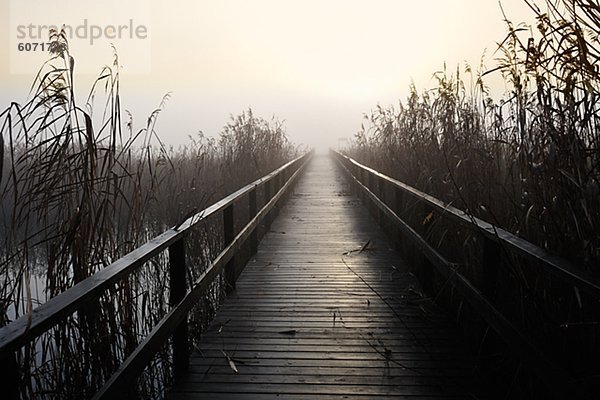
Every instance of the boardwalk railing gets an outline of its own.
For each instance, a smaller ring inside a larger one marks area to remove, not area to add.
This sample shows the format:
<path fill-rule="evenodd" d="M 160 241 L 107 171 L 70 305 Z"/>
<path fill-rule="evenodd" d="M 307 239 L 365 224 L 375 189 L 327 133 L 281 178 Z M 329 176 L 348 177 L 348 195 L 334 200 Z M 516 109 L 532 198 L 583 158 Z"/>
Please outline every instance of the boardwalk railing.
<path fill-rule="evenodd" d="M 432 295 L 435 277 L 441 277 L 441 291 L 450 284 L 460 295 L 517 355 L 558 398 L 585 398 L 580 389 L 581 382 L 576 382 L 544 347 L 538 344 L 539 338 L 526 334 L 512 316 L 507 314 L 499 305 L 502 295 L 500 281 L 510 268 L 505 265 L 519 258 L 525 261 L 522 265 L 536 268 L 537 273 L 552 275 L 568 288 L 572 288 L 571 293 L 582 309 L 582 299 L 585 293 L 596 318 L 600 296 L 600 279 L 535 245 L 491 224 L 466 213 L 410 186 L 370 168 L 343 154 L 332 151 L 333 156 L 350 178 L 357 191 L 375 210 L 382 224 L 391 222 L 405 239 L 424 256 L 417 268 L 417 274 L 425 289 Z M 477 283 L 466 277 L 463 266 L 449 261 L 428 239 L 429 233 L 424 225 L 432 225 L 431 221 L 444 219 L 452 227 L 442 237 L 452 236 L 460 230 L 478 238 L 480 249 L 479 265 L 474 266 L 478 273 Z M 416 223 L 406 223 L 407 214 L 416 215 Z M 419 262 L 411 258 L 410 263 Z M 412 202 L 409 208 L 409 198 Z"/>
<path fill-rule="evenodd" d="M 227 287 L 235 287 L 235 281 L 241 271 L 240 266 L 233 262 L 236 253 L 249 241 L 252 252 L 256 251 L 258 225 L 263 223 L 280 199 L 287 194 L 312 156 L 310 152 L 291 161 L 269 174 L 247 185 L 144 244 L 100 271 L 34 309 L 30 315 L 24 315 L 0 330 L 0 361 L 4 371 L 16 365 L 15 352 L 92 301 L 96 300 L 110 288 L 133 273 L 147 261 L 167 250 L 169 255 L 170 292 L 169 296 L 171 308 L 117 370 L 95 397 L 109 399 L 125 397 L 134 380 L 148 364 L 154 355 L 168 339 L 172 336 L 174 376 L 180 375 L 188 369 L 189 353 L 187 315 L 216 277 L 223 271 Z M 186 234 L 209 218 L 222 213 L 224 240 L 223 249 L 195 282 L 186 282 L 185 247 Z M 236 207 L 247 206 L 250 214 L 248 223 L 236 233 L 234 227 L 234 215 Z M 257 189 L 261 189 L 265 196 L 264 206 L 257 211 Z M 14 388 L 2 387 L 4 394 L 12 395 L 16 393 L 18 382 L 12 382 Z M 247 199 L 248 203 L 241 205 L 241 201 Z"/>

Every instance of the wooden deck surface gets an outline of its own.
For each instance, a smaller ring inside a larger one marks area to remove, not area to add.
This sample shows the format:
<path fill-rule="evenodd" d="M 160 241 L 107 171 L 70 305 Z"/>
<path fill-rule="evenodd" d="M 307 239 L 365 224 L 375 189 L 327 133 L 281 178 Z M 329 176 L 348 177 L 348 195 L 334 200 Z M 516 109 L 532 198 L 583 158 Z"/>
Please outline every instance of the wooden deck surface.
<path fill-rule="evenodd" d="M 462 345 L 455 326 L 424 298 L 414 277 L 359 201 L 349 193 L 349 186 L 329 157 L 315 157 L 290 198 L 237 282 L 237 288 L 228 298 L 207 332 L 202 336 L 199 350 L 192 356 L 189 374 L 174 384 L 168 399 L 271 399 L 386 398 L 445 399 L 488 398 L 482 393 L 482 386 L 474 375 L 474 360 Z"/>

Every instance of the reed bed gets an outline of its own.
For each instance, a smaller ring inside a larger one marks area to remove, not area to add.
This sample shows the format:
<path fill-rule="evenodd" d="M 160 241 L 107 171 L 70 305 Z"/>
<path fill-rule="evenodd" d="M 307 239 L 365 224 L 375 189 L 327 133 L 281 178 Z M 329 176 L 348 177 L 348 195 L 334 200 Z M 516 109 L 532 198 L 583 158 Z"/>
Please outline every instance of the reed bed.
<path fill-rule="evenodd" d="M 231 119 L 216 140 L 198 133 L 185 147 L 165 147 L 154 127 L 168 95 L 147 119 L 145 127 L 135 131 L 132 116 L 121 111 L 118 60 L 102 69 L 84 103 L 75 98 L 74 64 L 64 32 L 54 30 L 51 34 L 51 59 L 44 64 L 34 81 L 27 104 L 13 103 L 0 114 L 0 196 L 3 204 L 0 213 L 0 235 L 3 246 L 0 256 L 0 314 L 2 327 L 34 307 L 95 273 L 151 238 L 234 190 L 276 168 L 295 155 L 296 150 L 288 141 L 282 124 L 276 119 L 269 121 L 256 117 L 250 109 Z M 90 398 L 167 311 L 169 278 L 166 255 L 156 258 L 100 298 L 18 352 L 15 376 L 19 376 L 19 395 L 23 398 Z M 196 278 L 222 245 L 217 221 L 212 221 L 196 232 L 187 252 L 188 277 Z M 129 395 L 141 398 L 161 398 L 170 379 L 170 346 L 166 345 L 146 370 Z M 223 288 L 218 279 L 192 317 L 192 334 L 203 328 L 222 299 Z"/>
<path fill-rule="evenodd" d="M 600 274 L 600 43 L 600 5 L 592 0 L 548 0 L 540 2 L 525 0 L 536 20 L 535 27 L 513 23 L 504 15 L 508 32 L 495 51 L 496 67 L 486 70 L 482 63 L 477 69 L 468 65 L 453 72 L 445 69 L 434 74 L 437 86 L 423 93 L 411 86 L 409 97 L 396 106 L 378 107 L 365 117 L 365 122 L 346 152 L 370 166 L 532 242 L 594 274 Z M 513 316 L 517 323 L 586 385 L 592 386 L 597 393 L 597 378 L 600 373 L 594 362 L 600 352 L 597 301 L 566 285 L 558 283 L 534 266 L 523 267 L 522 260 L 508 260 L 510 278 L 499 285 L 498 307 Z M 431 222 L 421 216 L 412 221 L 413 226 L 427 225 L 428 240 L 441 248 L 449 258 L 463 266 L 461 271 L 477 283 L 478 247 L 474 237 L 452 230 L 440 220 Z M 502 74 L 507 92 L 498 100 L 493 99 L 485 83 L 489 74 Z M 518 378 L 520 366 L 503 358 L 496 366 L 504 362 L 513 384 L 528 385 Z M 461 300 L 455 300 L 457 318 L 467 318 Z M 540 392 L 530 391 L 523 398 L 543 397 Z M 485 340 L 486 331 L 477 333 L 478 344 Z"/>

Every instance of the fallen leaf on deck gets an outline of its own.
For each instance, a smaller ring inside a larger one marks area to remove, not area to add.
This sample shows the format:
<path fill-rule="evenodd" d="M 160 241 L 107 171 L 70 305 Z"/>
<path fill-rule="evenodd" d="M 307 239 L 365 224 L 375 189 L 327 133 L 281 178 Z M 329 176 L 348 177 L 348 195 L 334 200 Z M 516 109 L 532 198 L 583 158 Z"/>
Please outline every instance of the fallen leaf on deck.
<path fill-rule="evenodd" d="M 239 373 L 239 372 L 236 365 L 229 355 L 226 352 L 222 351 L 223 354 L 226 358 L 228 362 L 229 366 L 235 373 Z"/>
<path fill-rule="evenodd" d="M 433 216 L 433 212 L 430 212 L 424 219 L 422 222 L 422 225 L 426 225 L 432 220 Z"/>

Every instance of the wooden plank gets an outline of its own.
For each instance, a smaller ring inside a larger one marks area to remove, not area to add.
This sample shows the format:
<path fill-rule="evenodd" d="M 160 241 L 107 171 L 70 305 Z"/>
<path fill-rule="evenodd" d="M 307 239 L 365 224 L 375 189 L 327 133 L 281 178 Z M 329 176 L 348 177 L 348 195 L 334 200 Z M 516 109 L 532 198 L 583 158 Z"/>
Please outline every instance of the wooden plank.
<path fill-rule="evenodd" d="M 401 376 L 386 376 L 385 374 L 375 375 L 346 375 L 345 373 L 335 374 L 315 374 L 314 372 L 305 374 L 279 374 L 275 373 L 267 374 L 244 374 L 236 380 L 246 383 L 271 384 L 279 383 L 286 384 L 327 385 L 347 385 L 352 384 L 371 385 L 375 383 L 382 386 L 430 386 L 434 385 L 441 386 L 448 384 L 445 380 L 437 377 L 415 375 Z M 213 372 L 205 377 L 195 377 L 207 383 L 229 383 L 232 379 L 230 374 L 225 371 L 221 370 L 220 373 Z"/>
<path fill-rule="evenodd" d="M 264 340 L 259 342 L 247 339 L 236 341 L 232 340 L 226 341 L 203 341 L 203 345 L 206 350 L 218 350 L 227 349 L 235 351 L 280 352 L 294 351 L 305 352 L 355 353 L 373 353 L 373 347 L 378 348 L 385 348 L 394 353 L 406 353 L 423 352 L 423 346 L 405 341 L 388 342 L 386 343 L 379 341 L 368 342 L 365 340 L 352 344 L 347 340 L 334 343 L 306 343 L 302 341 L 298 343 L 292 343 L 284 341 L 276 342 Z M 458 351 L 456 346 L 440 346 L 428 345 L 425 350 L 427 353 L 442 354 L 454 352 L 461 358 L 462 352 Z"/>
<path fill-rule="evenodd" d="M 428 351 L 422 348 L 419 344 L 417 349 L 410 349 L 410 351 L 398 352 L 394 352 L 385 346 L 378 346 L 374 345 L 368 349 L 364 348 L 364 351 L 358 352 L 356 347 L 348 346 L 345 350 L 340 347 L 318 348 L 311 348 L 307 350 L 299 346 L 287 345 L 287 349 L 272 350 L 248 350 L 236 346 L 224 347 L 215 349 L 214 346 L 202 348 L 202 355 L 207 358 L 217 358 L 222 356 L 222 351 L 226 350 L 231 351 L 231 356 L 242 360 L 263 359 L 284 359 L 288 360 L 307 359 L 311 359 L 318 360 L 322 358 L 330 360 L 372 360 L 378 362 L 384 362 L 389 360 L 396 361 L 400 360 L 405 361 L 411 360 L 412 361 L 422 360 L 429 361 L 437 361 L 443 359 L 446 361 L 447 353 Z M 472 360 L 471 355 L 463 352 L 456 351 L 452 359 L 452 363 L 461 363 L 465 360 Z M 387 353 L 384 356 L 381 352 Z"/>
<path fill-rule="evenodd" d="M 376 384 L 376 379 L 371 385 L 351 385 L 331 384 L 313 385 L 300 382 L 287 384 L 283 383 L 277 383 L 267 384 L 259 383 L 229 382 L 226 384 L 221 383 L 191 382 L 181 386 L 181 391 L 199 393 L 216 392 L 226 387 L 226 393 L 245 393 L 268 394 L 279 394 L 284 393 L 298 395 L 334 395 L 343 396 L 359 394 L 373 396 L 387 397 L 393 394 L 408 396 L 439 395 L 437 396 L 459 395 L 463 395 L 467 394 L 459 387 L 448 384 L 444 386 L 438 384 L 426 386 L 396 385 L 386 385 Z"/>
<path fill-rule="evenodd" d="M 328 367 L 339 368 L 388 369 L 392 375 L 396 370 L 411 371 L 416 374 L 421 375 L 421 370 L 427 370 L 427 373 L 441 378 L 448 377 L 448 370 L 454 370 L 461 371 L 465 378 L 471 377 L 473 384 L 477 384 L 477 378 L 473 373 L 473 366 L 466 363 L 459 363 L 447 358 L 440 360 L 402 360 L 402 362 L 395 362 L 383 360 L 376 362 L 372 360 L 352 359 L 297 359 L 277 358 L 254 360 L 238 360 L 237 367 L 241 372 L 237 373 L 233 373 L 225 356 L 214 358 L 192 358 L 190 369 L 206 367 L 204 370 L 206 375 L 210 374 L 215 366 L 221 366 L 229 368 L 229 373 L 233 376 L 243 375 L 247 367 L 275 367 L 286 368 L 290 371 L 294 370 L 299 367 L 310 367 L 308 368 Z M 189 375 L 175 383 L 173 390 L 179 390 L 179 385 L 188 381 Z M 237 360 L 234 356 L 233 360 Z"/>
<path fill-rule="evenodd" d="M 167 399 L 198 400 L 199 397 L 214 400 L 276 400 L 280 399 L 284 400 L 288 399 L 293 400 L 339 400 L 341 395 L 325 395 L 321 394 L 316 397 L 312 394 L 306 395 L 294 393 L 295 394 L 277 393 L 262 393 L 258 394 L 252 393 L 237 393 L 205 392 L 200 394 L 192 392 L 187 393 L 176 393 L 167 396 Z M 434 400 L 464 400 L 465 396 L 449 396 L 445 395 L 441 397 L 423 396 L 412 396 L 389 394 L 385 398 L 396 399 Z M 353 395 L 345 395 L 341 398 L 350 400 L 373 399 L 372 395 L 351 394 Z"/>
<path fill-rule="evenodd" d="M 167 398 L 180 399 L 202 396 L 210 398 L 299 398 L 321 399 L 330 397 L 367 398 L 383 397 L 416 398 L 469 398 L 474 392 L 481 399 L 482 388 L 476 375 L 474 357 L 464 350 L 455 325 L 440 313 L 423 294 L 416 279 L 359 202 L 350 196 L 347 184 L 328 158 L 314 160 L 261 243 L 255 256 L 246 266 L 233 291 L 208 329 L 195 340 L 198 350 L 190 360 L 190 373 L 175 383 Z"/>
<path fill-rule="evenodd" d="M 416 370 L 412 370 L 393 365 L 386 367 L 364 367 L 352 366 L 344 367 L 322 366 L 312 365 L 308 366 L 296 365 L 292 368 L 288 366 L 276 366 L 250 365 L 243 365 L 243 374 L 240 379 L 246 379 L 244 375 L 258 376 L 262 375 L 273 376 L 302 376 L 306 375 L 311 376 L 364 376 L 381 378 L 385 377 L 389 379 L 409 377 L 414 378 L 428 378 L 439 379 L 439 369 L 427 368 L 423 368 Z M 227 365 L 216 365 L 214 364 L 210 366 L 204 365 L 195 365 L 190 368 L 190 375 L 204 375 L 204 378 L 196 377 L 189 377 L 194 380 L 203 379 L 210 379 L 209 376 L 213 374 L 220 375 L 227 375 L 231 376 L 231 368 Z M 460 368 L 447 369 L 444 373 L 445 377 L 459 380 L 463 379 L 470 380 L 471 378 L 465 370 Z"/>

